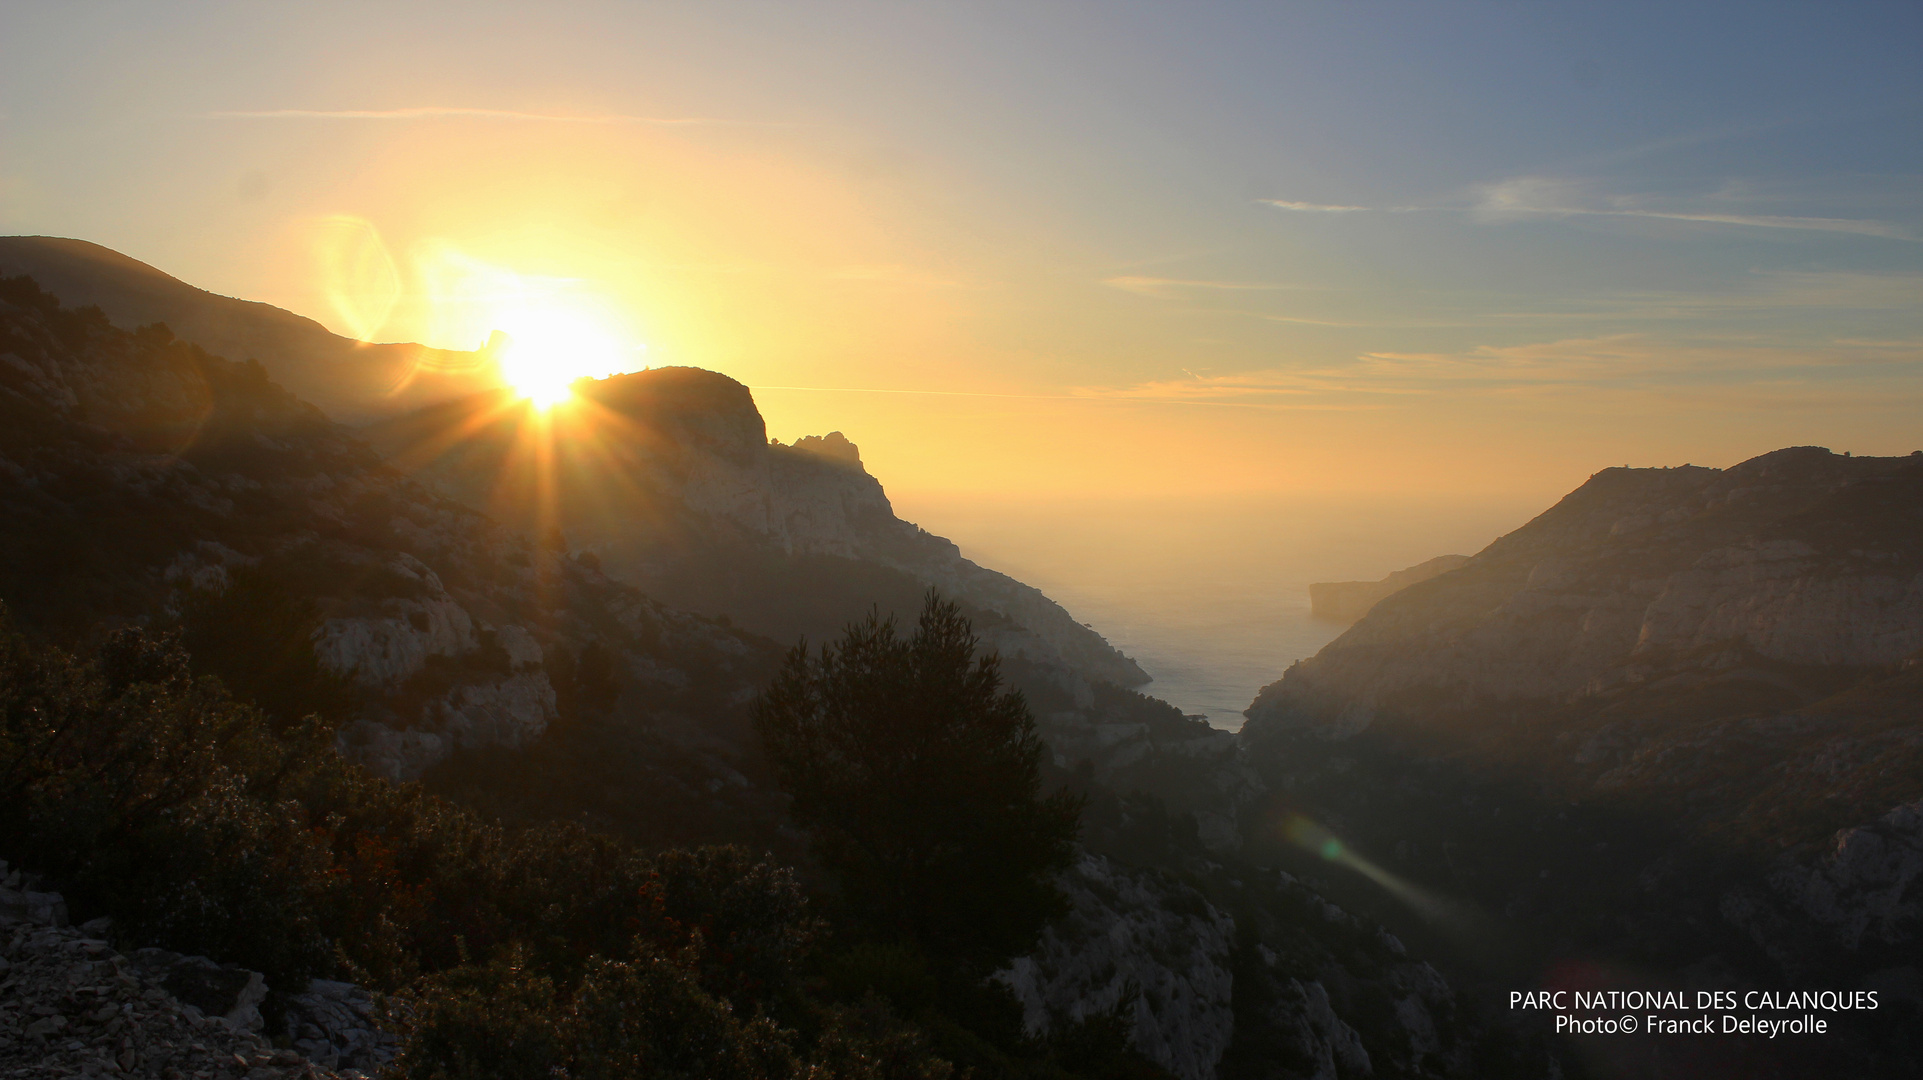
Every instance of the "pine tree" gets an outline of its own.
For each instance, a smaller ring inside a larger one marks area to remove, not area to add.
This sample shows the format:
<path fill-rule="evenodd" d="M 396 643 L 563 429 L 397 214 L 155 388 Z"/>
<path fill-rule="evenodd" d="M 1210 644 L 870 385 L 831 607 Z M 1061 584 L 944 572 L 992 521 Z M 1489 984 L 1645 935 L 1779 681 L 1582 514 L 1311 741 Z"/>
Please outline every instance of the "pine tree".
<path fill-rule="evenodd" d="M 754 705 L 754 719 L 799 821 L 813 831 L 815 857 L 839 878 L 847 911 L 875 938 L 915 944 L 934 962 L 982 975 L 1032 948 L 1042 926 L 1065 906 L 1052 874 L 1068 864 L 1079 826 L 1081 799 L 1069 792 L 1040 793 L 1041 740 L 1020 692 L 1002 692 L 997 656 L 977 657 L 978 640 L 957 606 L 931 591 L 913 636 L 901 638 L 894 620 L 874 613 L 811 658 L 805 641 L 792 650 L 783 669 Z"/>

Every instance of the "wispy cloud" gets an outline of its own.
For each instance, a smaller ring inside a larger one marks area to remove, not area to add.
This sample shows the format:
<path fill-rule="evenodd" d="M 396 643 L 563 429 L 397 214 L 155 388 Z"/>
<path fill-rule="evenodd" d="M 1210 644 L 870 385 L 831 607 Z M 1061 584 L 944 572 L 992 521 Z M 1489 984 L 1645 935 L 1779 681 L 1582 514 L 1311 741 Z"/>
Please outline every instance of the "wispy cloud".
<path fill-rule="evenodd" d="M 1600 400 L 1694 408 L 1796 410 L 1806 405 L 1906 409 L 1923 403 L 1923 342 L 1837 340 L 1821 345 L 1785 347 L 1757 341 L 1704 339 L 1681 343 L 1640 334 L 1620 334 L 1469 348 L 1451 352 L 1368 351 L 1342 363 L 1224 373 L 1181 371 L 1181 377 L 1148 380 L 1126 386 L 1077 386 L 1058 392 L 1029 393 L 897 388 L 756 385 L 753 391 L 983 398 L 1147 406 L 1183 406 L 1293 412 L 1361 412 L 1430 407 L 1450 398 Z"/>
<path fill-rule="evenodd" d="M 1923 357 L 1923 339 L 1880 339 L 1838 338 L 1833 343 L 1839 346 L 1878 351 L 1889 350 L 1912 353 Z"/>
<path fill-rule="evenodd" d="M 1083 390 L 1090 396 L 1246 404 L 1278 410 L 1388 408 L 1441 396 L 1531 397 L 1605 392 L 1654 398 L 1689 397 L 1710 393 L 1789 401 L 1799 392 L 1819 396 L 1858 395 L 1864 400 L 1914 403 L 1923 397 L 1923 348 L 1914 343 L 1836 341 L 1824 346 L 1779 347 L 1751 342 L 1706 341 L 1678 344 L 1633 333 L 1498 346 L 1480 346 L 1454 352 L 1369 352 L 1341 364 L 1155 380 L 1126 387 Z"/>
<path fill-rule="evenodd" d="M 1211 294 L 1247 294 L 1327 291 L 1325 286 L 1273 282 L 1206 279 L 1186 279 L 1140 276 L 1118 276 L 1102 279 L 1103 285 L 1161 301 L 1186 302 L 1182 310 L 1217 315 L 1241 316 L 1276 322 L 1329 327 L 1357 327 L 1369 324 L 1263 311 L 1253 311 L 1212 306 L 1204 300 Z"/>
<path fill-rule="evenodd" d="M 1118 276 L 1103 279 L 1102 284 L 1125 291 L 1165 299 L 1186 290 L 1198 290 L 1240 292 L 1262 292 L 1303 290 L 1318 287 L 1273 282 L 1167 278 L 1144 276 Z"/>
<path fill-rule="evenodd" d="M 1538 320 L 1702 320 L 1734 315 L 1792 314 L 1800 320 L 1818 312 L 1841 313 L 1890 312 L 1902 315 L 1923 311 L 1923 274 L 1834 271 L 1756 272 L 1722 292 L 1648 291 L 1611 292 L 1561 298 L 1553 310 L 1491 312 L 1482 317 L 1499 322 Z"/>
<path fill-rule="evenodd" d="M 1871 219 L 1726 212 L 1712 208 L 1666 205 L 1643 196 L 1600 194 L 1593 182 L 1556 176 L 1521 175 L 1473 187 L 1468 204 L 1400 205 L 1375 208 L 1356 205 L 1316 203 L 1276 199 L 1257 199 L 1257 203 L 1289 211 L 1319 213 L 1347 213 L 1376 209 L 1397 214 L 1422 212 L 1469 213 L 1482 222 L 1496 222 L 1550 218 L 1629 218 L 1768 229 L 1832 232 L 1911 242 L 1920 240 L 1916 230 L 1901 224 Z M 1720 133 L 1709 133 L 1699 138 L 1720 137 Z M 1692 136 L 1674 140 L 1679 145 L 1689 140 Z"/>
<path fill-rule="evenodd" d="M 1762 228 L 1773 228 L 1836 232 L 1912 241 L 1917 239 L 1909 230 L 1894 224 L 1867 220 L 1769 215 L 1750 215 L 1668 212 L 1640 210 L 1597 211 L 1619 216 L 1737 225 Z"/>
<path fill-rule="evenodd" d="M 1727 213 L 1695 209 L 1669 209 L 1648 205 L 1637 196 L 1597 195 L 1588 182 L 1555 177 L 1519 176 L 1480 186 L 1472 210 L 1479 220 L 1498 221 L 1534 218 L 1613 217 L 1728 225 L 1757 228 L 1834 232 L 1906 241 L 1916 241 L 1914 232 L 1898 224 L 1872 220 L 1803 216 Z"/>
<path fill-rule="evenodd" d="M 1083 402 L 1124 401 L 1133 404 L 1158 404 L 1221 407 L 1258 407 L 1254 403 L 1244 402 L 1204 400 L 1181 395 L 1127 394 L 1077 389 L 1074 393 L 1048 394 L 884 388 L 830 387 L 755 385 L 748 388 L 754 392 L 777 391 L 852 394 L 873 394 Z"/>
<path fill-rule="evenodd" d="M 295 109 L 214 111 L 198 114 L 204 119 L 227 120 L 339 120 L 410 121 L 452 119 L 475 119 L 526 122 L 615 125 L 624 124 L 671 126 L 761 124 L 768 122 L 702 117 L 664 117 L 627 114 L 580 114 L 447 106 L 422 106 L 379 110 L 354 109 L 334 110 Z"/>
<path fill-rule="evenodd" d="M 1356 205 L 1326 204 L 1278 199 L 1258 199 L 1257 202 L 1280 209 L 1297 212 L 1326 213 L 1346 213 L 1369 210 L 1369 207 Z"/>
<path fill-rule="evenodd" d="M 1237 309 L 1215 309 L 1222 314 L 1235 315 L 1273 322 L 1315 326 L 1345 328 L 1359 328 L 1375 326 L 1400 325 L 1431 325 L 1429 324 L 1385 323 L 1370 323 L 1332 320 Z"/>

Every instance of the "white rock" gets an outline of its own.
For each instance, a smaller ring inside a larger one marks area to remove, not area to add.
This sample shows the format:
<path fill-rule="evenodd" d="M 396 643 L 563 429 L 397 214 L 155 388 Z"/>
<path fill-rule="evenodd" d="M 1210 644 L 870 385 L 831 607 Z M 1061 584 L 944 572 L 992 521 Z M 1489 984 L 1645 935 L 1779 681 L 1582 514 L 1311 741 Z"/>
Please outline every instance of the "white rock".
<path fill-rule="evenodd" d="M 505 625 L 495 631 L 496 642 L 506 651 L 514 669 L 538 666 L 543 662 L 543 650 L 526 629 L 516 625 Z"/>
<path fill-rule="evenodd" d="M 1124 870 L 1104 857 L 1085 853 L 1061 880 L 1073 903 L 1070 915 L 1045 930 L 1038 950 L 994 976 L 1009 985 L 1023 1005 L 1025 1022 L 1032 1033 L 1045 1032 L 1058 1017 L 1073 1021 L 1114 1008 L 1131 985 L 1139 990 L 1131 1041 L 1140 1052 L 1185 1080 L 1210 1078 L 1233 1036 L 1231 954 L 1235 922 L 1187 886 L 1156 875 Z"/>
<path fill-rule="evenodd" d="M 545 673 L 524 671 L 497 682 L 456 687 L 442 701 L 429 706 L 428 716 L 439 721 L 457 746 L 468 748 L 492 745 L 519 747 L 544 733 L 550 720 L 558 715 L 555 692 Z"/>
<path fill-rule="evenodd" d="M 1827 855 L 1813 867 L 1786 868 L 1773 875 L 1770 883 L 1816 921 L 1829 927 L 1849 950 L 1914 943 L 1923 919 L 1923 890 L 1915 887 L 1923 877 L 1923 800 L 1898 807 L 1874 823 L 1838 832 Z"/>
<path fill-rule="evenodd" d="M 450 599 L 388 601 L 394 615 L 378 618 L 333 618 L 317 629 L 313 642 L 316 659 L 325 667 L 370 689 L 396 686 L 424 668 L 430 656 L 454 657 L 477 647 L 474 624 L 466 610 Z"/>
<path fill-rule="evenodd" d="M 1317 980 L 1306 983 L 1291 978 L 1283 995 L 1271 1008 L 1271 1020 L 1293 1036 L 1297 1049 L 1316 1063 L 1311 1080 L 1337 1080 L 1341 1077 L 1372 1075 L 1372 1063 L 1358 1033 L 1339 1017 L 1332 1008 L 1326 989 Z"/>

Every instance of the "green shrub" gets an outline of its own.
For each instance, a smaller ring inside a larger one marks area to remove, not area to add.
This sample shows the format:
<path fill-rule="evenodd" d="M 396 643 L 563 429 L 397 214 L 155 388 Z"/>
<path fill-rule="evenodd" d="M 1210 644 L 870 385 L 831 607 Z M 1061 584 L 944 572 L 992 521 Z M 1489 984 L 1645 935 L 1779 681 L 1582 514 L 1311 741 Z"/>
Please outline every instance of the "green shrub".
<path fill-rule="evenodd" d="M 39 868 L 61 882 L 77 912 L 111 915 L 129 938 L 260 969 L 278 989 L 302 986 L 310 976 L 335 974 L 393 991 L 429 974 L 519 948 L 548 974 L 571 987 L 594 956 L 627 959 L 637 934 L 654 950 L 700 949 L 699 977 L 714 995 L 754 1008 L 791 988 L 795 966 L 817 929 L 793 875 L 730 848 L 648 855 L 618 840 L 560 823 L 509 833 L 411 785 L 393 785 L 339 759 L 324 723 L 273 724 L 258 710 L 235 702 L 213 678 L 195 679 L 177 638 L 124 630 L 112 635 L 91 663 L 29 644 L 0 615 L 0 855 Z"/>
<path fill-rule="evenodd" d="M 392 1066 L 394 1075 L 412 1080 L 519 1080 L 564 1075 L 568 1059 L 570 1033 L 556 1006 L 557 994 L 552 980 L 531 970 L 524 955 L 512 952 L 487 965 L 456 968 L 429 979 L 401 1022 L 408 1041 Z"/>
<path fill-rule="evenodd" d="M 412 1003 L 408 1042 L 392 1071 L 406 1080 L 506 1080 L 546 1076 L 594 1080 L 621 1080 L 639 1076 L 697 1080 L 773 1080 L 797 1075 L 792 1034 L 763 1017 L 741 1020 L 729 1003 L 702 990 L 690 952 L 678 963 L 653 953 L 644 941 L 635 943 L 630 960 L 588 959 L 579 984 L 571 990 L 539 973 L 526 954 L 515 948 L 489 965 L 461 968 L 430 978 Z"/>
<path fill-rule="evenodd" d="M 881 945 L 871 922 L 837 927 L 844 954 L 822 965 L 810 957 L 825 931 L 792 873 L 731 846 L 647 853 L 624 841 L 559 822 L 508 832 L 412 785 L 393 785 L 341 760 L 324 721 L 280 721 L 232 698 L 218 679 L 196 677 L 177 636 L 120 630 L 87 662 L 25 640 L 0 612 L 0 855 L 51 874 L 80 918 L 111 914 L 123 945 L 158 945 L 260 970 L 282 994 L 317 976 L 346 977 L 413 1002 L 399 1075 L 410 1077 L 660 1076 L 874 1080 L 943 1080 L 956 1060 L 980 1076 L 1064 1076 L 1045 1046 L 1027 1038 L 1007 989 L 926 961 L 919 944 Z M 1114 1032 L 1090 1030 L 1075 1059 L 1100 1065 Z"/>
<path fill-rule="evenodd" d="M 233 570 L 224 590 L 190 590 L 183 602 L 181 616 L 182 640 L 199 671 L 217 676 L 236 697 L 252 702 L 284 726 L 312 713 L 336 720 L 344 718 L 353 703 L 345 680 L 319 665 L 311 642 L 321 620 L 317 603 L 289 588 L 281 577 L 256 567 Z"/>
<path fill-rule="evenodd" d="M 219 956 L 262 970 L 280 985 L 297 984 L 326 964 L 331 946 L 314 916 L 328 858 L 305 827 L 303 808 L 285 799 L 281 785 L 303 756 L 317 753 L 321 733 L 307 726 L 277 738 L 258 712 L 232 702 L 216 682 L 193 679 L 178 641 L 125 630 L 110 636 L 95 664 L 82 665 L 55 650 L 35 650 L 9 628 L 0 624 L 0 834 L 9 837 L 12 857 L 56 875 L 78 910 L 112 914 L 125 933 L 187 951 Z"/>

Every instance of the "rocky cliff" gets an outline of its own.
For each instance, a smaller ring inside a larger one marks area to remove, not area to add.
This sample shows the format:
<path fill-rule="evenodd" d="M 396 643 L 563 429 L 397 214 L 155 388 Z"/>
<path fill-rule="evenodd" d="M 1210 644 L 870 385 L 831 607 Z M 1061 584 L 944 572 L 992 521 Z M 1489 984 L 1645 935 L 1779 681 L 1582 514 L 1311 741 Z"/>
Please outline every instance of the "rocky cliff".
<path fill-rule="evenodd" d="M 1434 577 L 1459 567 L 1468 561 L 1468 556 L 1444 555 L 1389 574 L 1377 581 L 1318 582 L 1309 585 L 1312 615 L 1316 618 L 1352 624 L 1370 611 L 1382 599 L 1408 586 Z"/>
<path fill-rule="evenodd" d="M 0 1040 L 0 1066 L 10 1076 L 186 1075 L 274 1080 L 350 1080 L 374 1073 L 393 1056 L 394 1039 L 376 1029 L 370 996 L 347 984 L 318 981 L 308 992 L 292 996 L 287 1015 L 298 1050 L 275 1048 L 272 1036 L 286 1034 L 266 1022 L 259 1009 L 268 991 L 259 973 L 223 967 L 203 957 L 186 957 L 152 948 L 122 954 L 107 939 L 112 923 L 105 918 L 70 927 L 58 894 L 33 891 L 31 878 L 0 861 Z M 21 896 L 41 899 L 41 903 L 15 903 Z"/>
<path fill-rule="evenodd" d="M 1133 1045 L 1183 1080 L 1206 1080 L 1213 1075 L 1234 1034 L 1232 953 L 1236 923 L 1193 889 L 1154 874 L 1132 873 L 1099 856 L 1086 854 L 1062 880 L 1073 906 L 1069 917 L 1046 930 L 1039 949 L 997 976 L 1014 990 L 1024 1007 L 1028 1030 L 1040 1034 L 1056 1024 L 1073 1022 L 1127 1005 Z"/>
<path fill-rule="evenodd" d="M 350 433 L 268 380 L 259 365 L 229 363 L 154 327 L 134 334 L 114 329 L 96 313 L 63 309 L 28 281 L 0 281 L 0 600 L 28 625 L 75 640 L 127 621 L 181 629 L 198 642 L 196 659 L 245 694 L 259 673 L 298 684 L 290 708 L 332 710 L 344 752 L 390 778 L 413 779 L 448 761 L 455 751 L 529 746 L 560 719 L 591 714 L 632 742 L 628 768 L 658 778 L 651 796 L 680 809 L 653 822 L 757 820 L 774 829 L 776 795 L 735 782 L 754 768 L 745 703 L 779 656 L 774 644 L 665 606 L 562 551 L 540 546 L 406 478 Z"/>
<path fill-rule="evenodd" d="M 535 517 L 491 517 L 449 494 L 464 472 L 429 470 L 394 429 L 380 430 L 389 458 L 273 383 L 259 365 L 228 363 L 160 328 L 119 331 L 96 312 L 65 310 L 29 282 L 0 280 L 0 597 L 32 631 L 79 642 L 126 622 L 186 634 L 196 664 L 291 724 L 311 708 L 336 725 L 342 753 L 389 777 L 410 778 L 512 824 L 572 820 L 654 844 L 729 839 L 799 859 L 806 839 L 789 827 L 747 723 L 747 704 L 780 657 L 780 646 L 724 620 L 681 611 L 610 573 L 621 559 L 672 588 L 671 570 L 708 567 L 747 581 L 763 601 L 828 577 L 833 600 L 879 595 L 914 602 L 929 581 L 950 583 L 1025 689 L 1051 748 L 1048 778 L 1088 792 L 1091 854 L 1066 881 L 1077 910 L 1031 958 L 1023 993 L 1043 1018 L 1087 1016 L 1142 990 L 1132 1029 L 1137 1049 L 1184 1075 L 1463 1075 L 1468 1043 L 1489 1030 L 1459 1019 L 1469 1004 L 1368 922 L 1340 911 L 1307 886 L 1241 860 L 1242 835 L 1259 827 L 1263 788 L 1246 745 L 1104 678 L 1125 661 L 1087 632 L 1040 633 L 1068 618 L 1030 589 L 967 563 L 949 546 L 899 521 L 846 438 L 770 445 L 744 388 L 709 372 L 671 371 L 594 388 L 584 400 L 605 414 L 594 445 L 561 443 L 549 463 L 565 472 L 574 453 L 601 453 L 593 484 L 551 486 L 572 536 Z M 349 1031 L 366 1002 L 341 984 L 314 985 L 300 999 L 295 1046 L 316 1064 L 363 1062 L 372 1036 Z M 515 458 L 499 443 L 475 436 L 458 447 L 462 471 L 491 463 L 517 511 Z M 57 896 L 35 889 L 18 896 L 21 913 L 56 920 Z M 175 1027 L 151 1032 L 167 1063 L 184 1062 Z M 255 1044 L 236 1045 L 247 1068 L 280 1067 Z M 67 1064 L 119 1060 L 85 1041 Z"/>
<path fill-rule="evenodd" d="M 1046 930 L 1038 949 L 995 975 L 1021 1001 L 1028 1030 L 1039 1035 L 1098 1015 L 1120 1013 L 1136 1050 L 1183 1080 L 1229 1077 L 1337 1078 L 1374 1076 L 1554 1075 L 1543 1048 L 1498 1042 L 1475 1072 L 1469 1058 L 1474 1040 L 1488 1035 L 1487 1021 L 1432 966 L 1414 959 L 1396 937 L 1328 902 L 1287 873 L 1231 878 L 1196 864 L 1197 874 L 1135 868 L 1087 852 L 1060 879 L 1072 905 L 1070 914 Z"/>
<path fill-rule="evenodd" d="M 1607 469 L 1545 513 L 1445 576 L 1401 589 L 1336 641 L 1261 692 L 1248 713 L 1256 729 L 1300 715 L 1339 733 L 1365 727 L 1379 710 L 1434 695 L 1446 703 L 1566 700 L 1687 670 L 1727 670 L 1742 655 L 1782 664 L 1869 669 L 1891 667 L 1923 648 L 1923 456 L 1848 458 L 1814 447 L 1771 453 L 1728 469 Z"/>
<path fill-rule="evenodd" d="M 1834 1058 L 1899 1076 L 1923 1059 L 1904 1025 L 1923 1015 L 1914 974 L 1920 941 L 1910 884 L 1920 872 L 1914 808 L 1923 791 L 1923 456 L 1859 458 L 1793 447 L 1728 468 L 1606 469 L 1539 517 L 1448 573 L 1389 595 L 1344 635 L 1260 692 L 1241 737 L 1260 781 L 1400 883 L 1461 899 L 1512 942 L 1507 981 L 1559 961 L 1636 970 L 1693 987 L 1740 979 L 1760 986 L 1802 981 L 1881 990 L 1887 1008 L 1825 1044 Z M 1334 891 L 1446 952 L 1448 933 L 1361 876 L 1330 880 Z M 1728 1045 L 1729 1054 L 1793 1073 L 1814 1063 L 1792 1050 Z M 1272 837 L 1250 837 L 1285 863 L 1313 858 Z M 1467 962 L 1490 968 L 1488 949 Z"/>
<path fill-rule="evenodd" d="M 496 394 L 463 399 L 374 425 L 367 435 L 394 461 L 451 494 L 523 528 L 559 527 L 572 545 L 593 552 L 604 568 L 681 607 L 729 618 L 779 640 L 826 639 L 875 604 L 908 614 L 919 608 L 919 592 L 933 586 L 968 607 L 989 647 L 1129 687 L 1148 681 L 1140 667 L 1038 590 L 963 558 L 957 546 L 896 517 L 881 484 L 862 467 L 858 449 L 839 432 L 786 446 L 770 440 L 748 388 L 724 375 L 692 368 L 662 368 L 577 385 L 578 402 L 559 410 L 543 438 L 549 465 L 537 468 L 527 456 L 528 411 Z"/>
<path fill-rule="evenodd" d="M 563 476 L 584 486 L 577 499 L 563 496 L 563 527 L 649 590 L 688 577 L 686 560 L 663 559 L 655 542 L 664 527 L 682 539 L 679 548 L 744 539 L 787 556 L 816 556 L 852 561 L 898 573 L 1004 617 L 1005 625 L 984 628 L 995 647 L 1060 663 L 1125 686 L 1147 683 L 1145 672 L 1037 590 L 962 558 L 956 546 L 896 518 L 879 484 L 862 469 L 857 450 L 842 435 L 804 437 L 791 447 L 771 445 L 747 388 L 723 376 L 688 368 L 605 379 L 587 391 L 604 424 L 595 453 L 578 455 Z M 472 429 L 477 415 L 505 412 L 491 355 L 354 341 L 331 333 L 316 322 L 269 305 L 215 295 L 98 244 L 56 237 L 0 237 L 0 275 L 28 275 L 70 307 L 93 305 L 122 328 L 158 324 L 216 356 L 260 363 L 273 380 L 338 421 L 376 425 L 367 435 L 410 468 L 426 470 L 470 503 L 480 504 L 517 527 L 528 524 L 509 502 L 490 494 L 499 475 L 477 478 L 464 465 L 498 466 L 503 447 L 482 445 L 490 432 Z M 691 589 L 670 599 L 705 614 L 748 613 L 748 623 L 785 638 L 795 619 L 756 619 L 750 598 Z M 811 629 L 839 631 L 843 619 L 806 620 Z M 496 441 L 515 442 L 513 424 L 495 427 Z M 465 425 L 457 448 L 446 444 L 450 424 Z M 835 607 L 862 609 L 882 597 L 870 595 Z"/>

